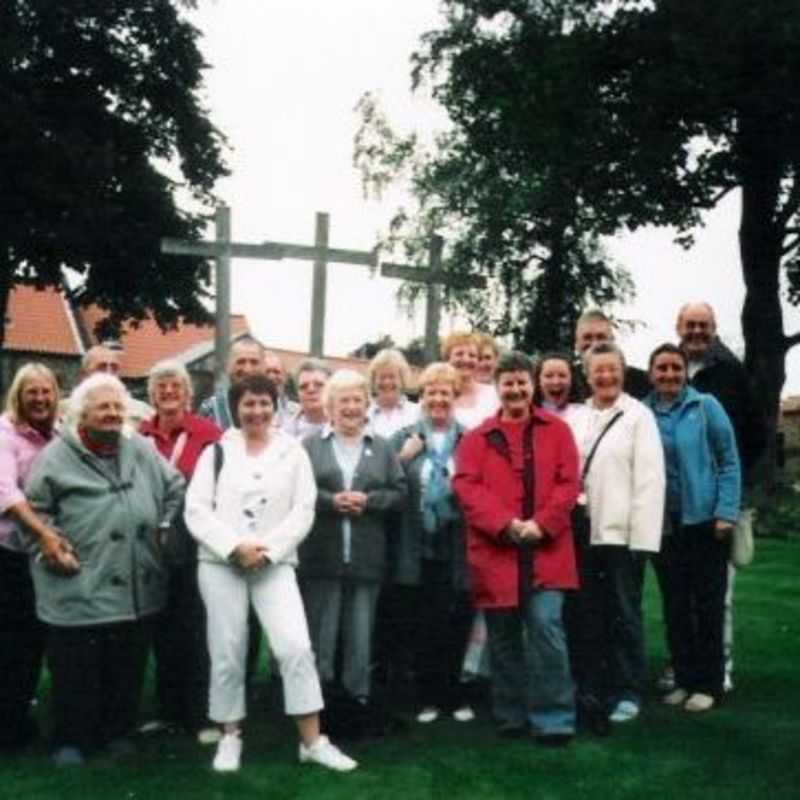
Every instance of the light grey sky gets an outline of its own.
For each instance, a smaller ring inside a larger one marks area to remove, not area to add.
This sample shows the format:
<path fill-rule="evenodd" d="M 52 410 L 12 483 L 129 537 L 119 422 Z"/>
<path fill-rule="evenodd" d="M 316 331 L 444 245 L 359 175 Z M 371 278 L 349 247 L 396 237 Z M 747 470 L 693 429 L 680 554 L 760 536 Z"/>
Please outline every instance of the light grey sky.
<path fill-rule="evenodd" d="M 218 194 L 231 207 L 234 240 L 255 243 L 266 239 L 313 244 L 315 211 L 327 211 L 331 216 L 330 246 L 370 251 L 404 195 L 398 188 L 380 203 L 364 200 L 352 159 L 353 138 L 359 122 L 353 108 L 365 90 L 378 91 L 390 120 L 401 130 L 435 131 L 446 123 L 435 104 L 410 92 L 410 57 L 422 33 L 439 24 L 437 0 L 202 0 L 192 19 L 203 33 L 201 47 L 212 68 L 206 73 L 207 101 L 214 123 L 229 137 L 231 176 L 218 184 Z M 640 320 L 646 324 L 620 338 L 631 363 L 642 365 L 655 345 L 674 338 L 675 311 L 685 301 L 704 298 L 716 307 L 721 335 L 737 351 L 742 347 L 739 317 L 744 292 L 737 249 L 738 197 L 729 197 L 710 217 L 691 252 L 673 245 L 670 231 L 651 229 L 615 238 L 606 244 L 617 260 L 631 270 L 638 296 L 629 307 L 614 309 L 620 317 Z M 308 349 L 311 283 L 311 263 L 233 261 L 233 310 L 247 315 L 256 334 L 268 345 L 296 349 Z M 422 306 L 411 321 L 395 307 L 396 282 L 372 276 L 363 266 L 330 265 L 325 338 L 327 354 L 341 355 L 386 332 L 402 343 L 424 331 Z M 785 393 L 800 392 L 800 349 L 793 350 L 788 359 Z M 787 313 L 787 333 L 800 329 L 800 312 L 791 308 Z M 445 319 L 442 330 L 454 322 Z"/>

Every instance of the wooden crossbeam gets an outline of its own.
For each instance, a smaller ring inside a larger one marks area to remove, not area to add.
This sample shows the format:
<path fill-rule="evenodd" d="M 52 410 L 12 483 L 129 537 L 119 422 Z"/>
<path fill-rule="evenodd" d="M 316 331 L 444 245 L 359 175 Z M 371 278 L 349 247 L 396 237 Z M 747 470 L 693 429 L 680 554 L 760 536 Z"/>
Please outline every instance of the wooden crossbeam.
<path fill-rule="evenodd" d="M 442 237 L 434 234 L 431 238 L 428 256 L 428 267 L 391 263 L 381 264 L 380 273 L 383 277 L 400 279 L 411 282 L 427 284 L 426 305 L 425 342 L 424 349 L 426 361 L 431 362 L 437 359 L 439 354 L 439 332 L 441 313 L 441 286 L 466 289 L 486 288 L 486 279 L 481 276 L 453 273 L 442 268 L 442 252 L 444 243 Z"/>

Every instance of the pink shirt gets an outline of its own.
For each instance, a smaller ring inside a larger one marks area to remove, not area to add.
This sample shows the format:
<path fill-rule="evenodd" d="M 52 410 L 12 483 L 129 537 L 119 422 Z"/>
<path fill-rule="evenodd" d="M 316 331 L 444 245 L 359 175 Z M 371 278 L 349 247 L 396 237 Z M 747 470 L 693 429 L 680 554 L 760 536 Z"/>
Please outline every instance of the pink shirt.
<path fill-rule="evenodd" d="M 7 513 L 7 509 L 25 500 L 23 488 L 29 476 L 35 458 L 50 440 L 37 430 L 24 424 L 15 426 L 5 414 L 0 417 L 0 546 L 12 550 L 19 551 L 23 549 L 18 534 L 16 521 Z"/>

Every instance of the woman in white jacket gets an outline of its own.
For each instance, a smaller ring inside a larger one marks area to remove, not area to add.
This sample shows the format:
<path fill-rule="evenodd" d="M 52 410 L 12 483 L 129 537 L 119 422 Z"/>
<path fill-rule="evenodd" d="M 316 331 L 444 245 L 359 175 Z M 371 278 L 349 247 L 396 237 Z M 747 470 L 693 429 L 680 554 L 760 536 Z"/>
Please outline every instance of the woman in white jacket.
<path fill-rule="evenodd" d="M 642 612 L 642 594 L 646 554 L 660 550 L 665 487 L 663 450 L 656 422 L 649 409 L 623 391 L 625 360 L 617 345 L 608 342 L 595 345 L 583 356 L 586 373 L 592 395 L 586 403 L 589 413 L 574 430 L 584 466 L 584 487 L 590 521 L 589 546 L 583 554 L 580 591 L 577 599 L 580 636 L 571 645 L 579 705 L 591 715 L 601 711 L 613 722 L 627 722 L 640 713 L 646 669 Z"/>
<path fill-rule="evenodd" d="M 317 492 L 309 460 L 304 450 L 295 440 L 272 425 L 278 396 L 274 384 L 262 375 L 252 375 L 231 387 L 229 401 L 236 427 L 227 430 L 219 447 L 208 447 L 200 458 L 187 493 L 185 517 L 188 528 L 199 543 L 198 581 L 207 613 L 208 642 L 211 661 L 209 717 L 224 728 L 212 766 L 218 772 L 238 771 L 242 750 L 241 723 L 245 716 L 245 670 L 248 635 L 248 611 L 251 603 L 268 638 L 282 676 L 286 713 L 295 719 L 300 737 L 299 757 L 302 763 L 316 763 L 338 771 L 349 771 L 357 765 L 320 733 L 319 716 L 323 701 L 301 597 L 295 580 L 296 549 L 311 528 Z"/>

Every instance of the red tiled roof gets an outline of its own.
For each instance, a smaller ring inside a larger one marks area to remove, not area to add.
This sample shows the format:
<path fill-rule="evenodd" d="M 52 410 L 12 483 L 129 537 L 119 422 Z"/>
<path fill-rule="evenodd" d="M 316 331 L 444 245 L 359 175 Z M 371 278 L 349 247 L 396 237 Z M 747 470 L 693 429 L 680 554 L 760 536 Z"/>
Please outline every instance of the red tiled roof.
<path fill-rule="evenodd" d="M 304 361 L 312 357 L 308 353 L 272 347 L 265 345 L 266 349 L 280 358 L 288 374 L 294 375 L 298 366 Z M 344 368 L 352 369 L 366 375 L 370 361 L 365 359 L 350 357 L 325 356 L 321 360 L 333 371 Z"/>
<path fill-rule="evenodd" d="M 121 363 L 122 378 L 139 378 L 147 376 L 150 368 L 162 359 L 175 358 L 200 345 L 214 342 L 214 326 L 210 325 L 201 326 L 183 322 L 177 328 L 163 332 L 152 318 L 144 319 L 137 328 L 127 323 L 122 327 L 121 344 L 123 348 Z M 80 310 L 86 329 L 94 342 L 96 342 L 95 327 L 107 314 L 95 305 Z M 244 315 L 231 315 L 231 334 L 233 338 L 250 333 L 249 325 Z"/>
<path fill-rule="evenodd" d="M 40 290 L 30 286 L 16 285 L 10 293 L 8 305 L 4 347 L 9 350 L 72 356 L 81 356 L 83 351 L 77 331 L 63 295 L 52 287 Z"/>

